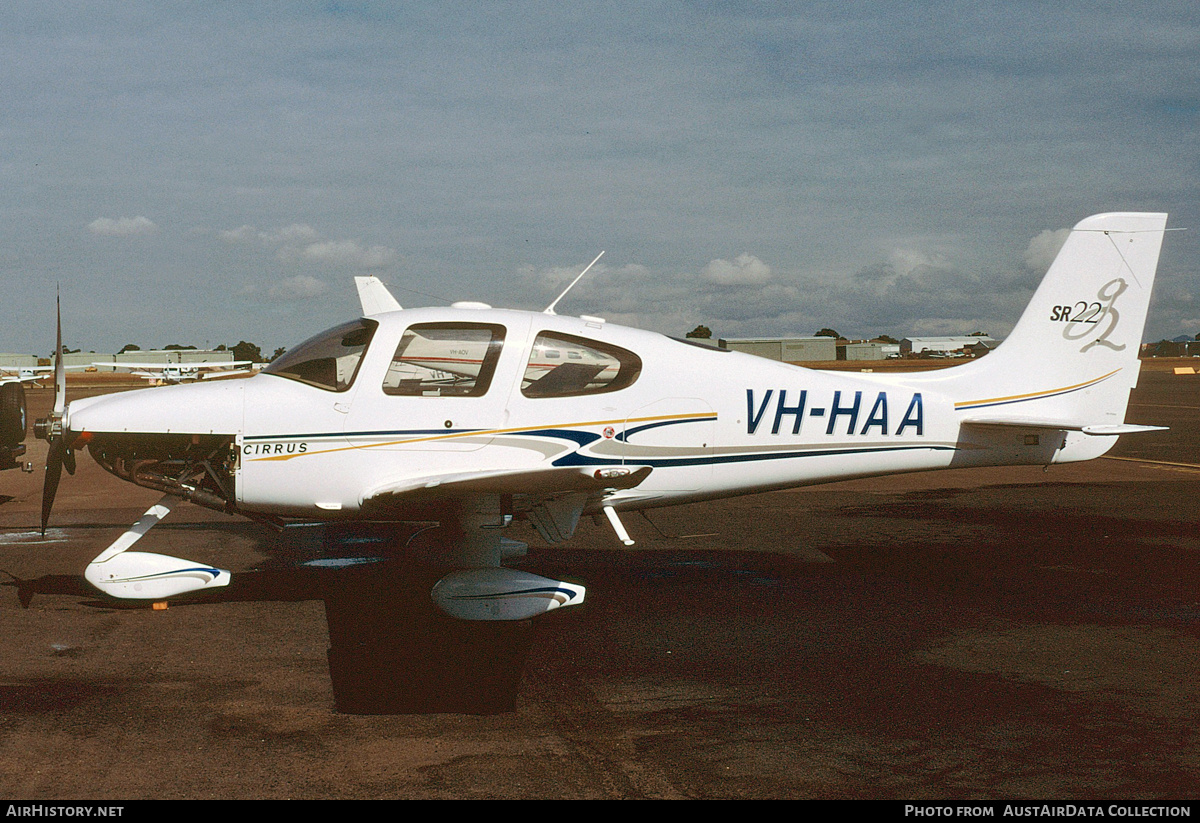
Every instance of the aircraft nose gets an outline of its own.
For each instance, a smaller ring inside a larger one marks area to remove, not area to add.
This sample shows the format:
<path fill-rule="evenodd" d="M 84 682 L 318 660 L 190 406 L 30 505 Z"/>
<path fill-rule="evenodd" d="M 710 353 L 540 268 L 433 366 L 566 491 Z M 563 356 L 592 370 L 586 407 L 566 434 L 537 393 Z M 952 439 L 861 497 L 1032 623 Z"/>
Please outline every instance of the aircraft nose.
<path fill-rule="evenodd" d="M 244 413 L 244 379 L 207 384 L 190 384 L 150 388 L 71 401 L 67 408 L 66 427 L 75 432 L 228 434 L 233 435 L 242 432 Z"/>

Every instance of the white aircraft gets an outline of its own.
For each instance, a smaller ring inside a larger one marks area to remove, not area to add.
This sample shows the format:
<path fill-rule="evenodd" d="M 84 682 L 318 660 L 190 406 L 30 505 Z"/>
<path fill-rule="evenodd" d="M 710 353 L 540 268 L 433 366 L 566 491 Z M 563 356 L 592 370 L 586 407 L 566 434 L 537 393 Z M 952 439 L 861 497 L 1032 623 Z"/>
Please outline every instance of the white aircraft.
<path fill-rule="evenodd" d="M 203 361 L 186 363 L 122 362 L 93 362 L 92 367 L 112 369 L 130 370 L 133 375 L 145 379 L 162 383 L 180 383 L 197 381 L 206 378 L 226 377 L 248 373 L 249 369 L 239 368 L 252 365 L 252 361 Z"/>
<path fill-rule="evenodd" d="M 54 376 L 55 366 L 23 366 L 21 367 L 0 367 L 0 384 L 14 382 L 32 382 Z M 63 366 L 68 371 L 85 369 L 89 366 L 81 365 Z"/>
<path fill-rule="evenodd" d="M 113 597 L 160 599 L 228 584 L 230 572 L 187 560 L 128 550 L 180 500 L 269 521 L 439 521 L 447 536 L 441 563 L 456 568 L 434 585 L 431 598 L 447 615 L 466 620 L 520 620 L 584 600 L 584 587 L 505 568 L 503 561 L 520 547 L 501 535 L 513 519 L 526 519 L 551 545 L 571 538 L 581 516 L 604 514 L 622 543 L 632 544 L 620 515 L 637 510 L 868 476 L 959 467 L 1063 463 L 1100 457 L 1124 434 L 1156 429 L 1124 423 L 1128 398 L 1139 372 L 1138 354 L 1167 215 L 1116 212 L 1090 217 L 1077 224 L 1007 341 L 986 358 L 938 371 L 888 374 L 815 371 L 610 324 L 599 318 L 495 309 L 473 302 L 438 308 L 402 309 L 377 279 L 358 281 L 364 316 L 319 333 L 247 380 L 166 387 L 63 402 L 35 430 L 50 443 L 43 507 L 44 529 L 62 468 L 85 443 L 95 460 L 118 477 L 165 492 L 162 501 L 86 568 L 86 579 Z"/>

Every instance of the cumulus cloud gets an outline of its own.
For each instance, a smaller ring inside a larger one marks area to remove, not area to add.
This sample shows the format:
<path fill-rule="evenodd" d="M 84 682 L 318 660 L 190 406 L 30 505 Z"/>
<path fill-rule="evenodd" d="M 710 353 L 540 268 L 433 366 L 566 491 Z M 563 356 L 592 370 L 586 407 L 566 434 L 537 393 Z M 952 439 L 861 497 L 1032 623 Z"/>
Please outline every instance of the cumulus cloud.
<path fill-rule="evenodd" d="M 271 286 L 268 292 L 271 297 L 283 300 L 298 300 L 307 299 L 319 296 L 327 291 L 328 285 L 320 279 L 305 275 L 301 275 L 283 280 Z"/>
<path fill-rule="evenodd" d="M 889 254 L 888 263 L 891 269 L 900 277 L 916 276 L 933 271 L 945 271 L 951 268 L 950 260 L 943 254 L 903 248 L 899 248 L 894 250 Z"/>
<path fill-rule="evenodd" d="M 243 225 L 235 229 L 221 231 L 216 234 L 221 239 L 230 243 L 246 243 L 254 241 L 258 238 L 260 233 L 253 226 L 247 225 Z"/>
<path fill-rule="evenodd" d="M 158 228 L 155 223 L 145 216 L 113 218 L 98 218 L 88 224 L 88 230 L 93 234 L 98 236 L 127 237 L 149 235 L 154 234 Z"/>
<path fill-rule="evenodd" d="M 1057 230 L 1044 230 L 1035 237 L 1031 239 L 1024 254 L 1024 264 L 1030 270 L 1040 274 L 1046 272 L 1062 247 L 1070 233 L 1070 229 L 1061 229 Z"/>
<path fill-rule="evenodd" d="M 397 255 L 394 250 L 383 246 L 362 247 L 355 240 L 317 242 L 305 246 L 302 251 L 303 256 L 308 260 L 367 269 L 372 269 L 386 267 L 395 261 Z"/>
<path fill-rule="evenodd" d="M 702 278 L 709 282 L 724 286 L 763 285 L 771 280 L 771 268 L 757 257 L 744 252 L 734 260 L 714 259 L 704 267 L 701 273 Z"/>
<path fill-rule="evenodd" d="M 243 225 L 235 229 L 218 232 L 218 238 L 231 243 L 253 243 L 272 247 L 288 244 L 301 244 L 314 242 L 320 238 L 318 232 L 310 225 L 296 223 L 275 231 L 262 231 L 251 225 Z"/>
<path fill-rule="evenodd" d="M 546 302 L 562 293 L 565 288 L 577 278 L 586 266 L 586 262 L 574 265 L 538 267 L 527 263 L 517 269 L 517 277 L 521 287 L 530 292 L 532 298 L 536 303 L 544 298 Z M 571 295 L 580 295 L 607 284 L 619 283 L 627 285 L 648 274 L 649 270 L 641 264 L 629 264 L 618 267 L 610 267 L 600 263 L 591 268 L 586 275 L 571 291 Z"/>
<path fill-rule="evenodd" d="M 393 264 L 398 256 L 395 250 L 381 245 L 365 247 L 353 240 L 323 240 L 316 229 L 307 224 L 296 223 L 274 231 L 263 231 L 251 225 L 243 225 L 237 228 L 218 232 L 217 237 L 231 244 L 252 244 L 274 249 L 277 259 L 284 262 L 304 261 L 363 269 L 379 269 Z"/>
<path fill-rule="evenodd" d="M 311 225 L 298 223 L 287 226 L 272 234 L 266 235 L 270 243 L 286 243 L 290 244 L 312 242 L 320 238 L 318 233 Z"/>

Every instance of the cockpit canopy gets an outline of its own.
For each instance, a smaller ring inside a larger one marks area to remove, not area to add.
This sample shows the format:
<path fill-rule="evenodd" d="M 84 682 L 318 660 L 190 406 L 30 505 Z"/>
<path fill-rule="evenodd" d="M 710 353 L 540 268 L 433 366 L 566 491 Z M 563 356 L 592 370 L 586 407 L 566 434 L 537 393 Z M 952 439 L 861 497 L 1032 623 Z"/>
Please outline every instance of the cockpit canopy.
<path fill-rule="evenodd" d="M 412 324 L 405 330 L 391 358 L 381 389 L 385 395 L 420 397 L 481 397 L 489 391 L 506 339 L 506 326 L 494 323 L 445 321 Z M 618 391 L 633 384 L 642 371 L 642 361 L 635 353 L 611 344 L 545 329 L 536 335 L 522 373 L 520 391 L 527 398 L 569 397 Z M 277 359 L 263 372 L 339 393 L 351 387 L 365 352 L 378 327 L 378 322 L 363 317 L 318 334 Z"/>

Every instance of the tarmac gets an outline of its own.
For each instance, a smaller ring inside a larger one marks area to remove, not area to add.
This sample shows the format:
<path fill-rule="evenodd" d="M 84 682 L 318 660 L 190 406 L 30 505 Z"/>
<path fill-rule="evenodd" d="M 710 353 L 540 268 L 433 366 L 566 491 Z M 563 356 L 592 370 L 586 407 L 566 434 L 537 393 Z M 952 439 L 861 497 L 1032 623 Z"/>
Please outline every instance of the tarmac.
<path fill-rule="evenodd" d="M 1128 422 L 1170 425 L 1171 432 L 1124 437 L 1108 458 L 1067 466 L 948 471 L 869 479 L 655 511 L 626 521 L 638 545 L 622 548 L 606 523 L 583 522 L 574 541 L 548 548 L 524 525 L 508 535 L 531 543 L 522 569 L 587 583 L 587 603 L 535 620 L 513 712 L 362 714 L 339 711 L 330 669 L 330 572 L 303 573 L 270 559 L 280 537 L 264 526 L 184 504 L 138 546 L 233 569 L 236 584 L 218 598 L 172 601 L 166 611 L 115 604 L 89 589 L 81 576 L 86 563 L 160 497 L 107 475 L 85 454 L 74 477 L 64 476 L 46 539 L 37 532 L 45 443 L 27 440 L 34 473 L 0 473 L 0 567 L 11 579 L 0 599 L 0 795 L 24 800 L 524 798 L 844 798 L 997 800 L 1197 799 L 1200 795 L 1200 532 L 1200 376 L 1143 371 Z M 51 392 L 32 389 L 30 418 L 45 413 Z M 360 600 L 364 624 L 379 620 L 371 600 Z"/>

